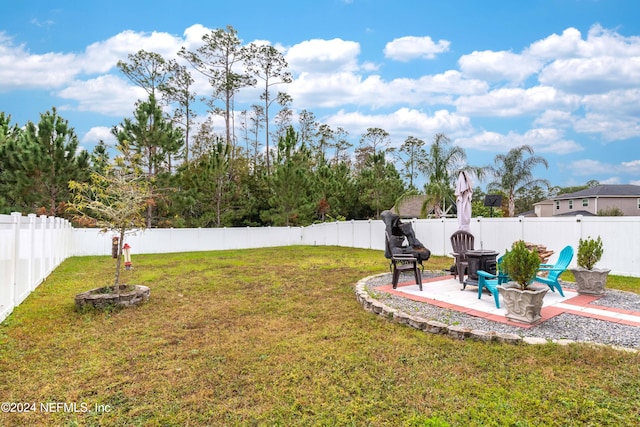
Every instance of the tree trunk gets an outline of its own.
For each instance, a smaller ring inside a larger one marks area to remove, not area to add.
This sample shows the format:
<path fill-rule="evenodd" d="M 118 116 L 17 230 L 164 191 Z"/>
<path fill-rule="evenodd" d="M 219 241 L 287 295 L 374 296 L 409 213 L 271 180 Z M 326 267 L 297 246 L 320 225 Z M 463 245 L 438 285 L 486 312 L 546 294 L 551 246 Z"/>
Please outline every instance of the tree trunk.
<path fill-rule="evenodd" d="M 124 227 L 120 231 L 120 235 L 118 253 L 116 264 L 116 271 L 114 287 L 114 293 L 120 293 L 120 286 L 119 286 L 121 267 L 121 262 L 123 255 L 123 251 L 125 232 Z"/>

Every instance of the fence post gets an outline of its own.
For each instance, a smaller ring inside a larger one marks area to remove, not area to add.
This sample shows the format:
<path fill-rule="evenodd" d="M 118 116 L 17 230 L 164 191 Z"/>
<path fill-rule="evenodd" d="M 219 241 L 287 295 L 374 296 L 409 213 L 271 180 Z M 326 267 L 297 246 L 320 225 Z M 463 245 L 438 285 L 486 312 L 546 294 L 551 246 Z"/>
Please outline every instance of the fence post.
<path fill-rule="evenodd" d="M 445 256 L 447 255 L 447 243 L 446 228 L 445 217 L 440 217 L 440 221 L 442 225 L 442 233 L 443 251 L 442 255 Z"/>
<path fill-rule="evenodd" d="M 35 227 L 36 215 L 32 213 L 28 214 L 29 236 L 29 240 L 30 248 L 29 252 L 28 271 L 27 277 L 31 292 L 35 289 L 36 285 L 35 282 L 36 282 L 35 278 L 34 271 L 36 264 L 35 241 Z"/>
<path fill-rule="evenodd" d="M 51 215 L 48 219 L 47 231 L 49 238 L 49 243 L 48 252 L 49 250 L 48 259 L 49 257 L 48 263 L 47 276 L 54 270 L 55 262 L 54 253 L 55 249 L 54 244 L 54 233 L 55 217 Z"/>
<path fill-rule="evenodd" d="M 16 300 L 16 294 L 17 296 L 16 288 L 18 285 L 17 280 L 20 249 L 20 231 L 22 214 L 19 212 L 12 212 L 11 215 L 12 219 L 13 247 L 11 258 L 10 275 L 10 299 L 12 307 L 16 307 L 18 304 Z"/>
<path fill-rule="evenodd" d="M 579 239 L 582 239 L 583 237 L 583 225 L 582 218 L 583 220 L 583 215 L 576 215 L 576 221 L 578 224 L 578 229 Z"/>
<path fill-rule="evenodd" d="M 44 279 L 47 275 L 47 268 L 45 260 L 46 260 L 45 253 L 45 246 L 47 233 L 45 231 L 47 227 L 47 215 L 40 215 L 40 246 L 39 244 L 40 250 L 40 273 L 38 278 L 38 282 Z"/>
<path fill-rule="evenodd" d="M 479 225 L 477 234 L 478 234 L 480 244 L 480 248 L 482 251 L 483 247 L 483 234 L 484 222 L 482 221 L 483 217 L 482 216 L 478 216 L 477 215 L 476 220 Z"/>

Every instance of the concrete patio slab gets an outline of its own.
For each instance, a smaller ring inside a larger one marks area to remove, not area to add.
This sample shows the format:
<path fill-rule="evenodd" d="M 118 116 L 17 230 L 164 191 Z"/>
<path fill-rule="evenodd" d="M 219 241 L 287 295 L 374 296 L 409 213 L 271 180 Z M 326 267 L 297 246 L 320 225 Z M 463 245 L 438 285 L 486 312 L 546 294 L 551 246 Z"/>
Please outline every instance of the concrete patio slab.
<path fill-rule="evenodd" d="M 435 278 L 423 278 L 422 292 L 413 281 L 401 281 L 398 285 L 397 289 L 393 289 L 391 283 L 385 286 L 378 287 L 377 290 L 389 293 L 416 301 L 426 303 L 507 324 L 527 328 L 534 326 L 506 319 L 506 312 L 501 301 L 501 308 L 496 308 L 493 296 L 485 291 L 479 300 L 477 287 L 469 285 L 463 290 L 462 283 L 448 275 Z M 563 288 L 564 296 L 550 290 L 545 296 L 541 313 L 543 322 L 562 313 L 569 313 L 627 325 L 640 327 L 640 312 L 636 312 L 597 305 L 598 297 L 578 295 L 573 289 Z"/>

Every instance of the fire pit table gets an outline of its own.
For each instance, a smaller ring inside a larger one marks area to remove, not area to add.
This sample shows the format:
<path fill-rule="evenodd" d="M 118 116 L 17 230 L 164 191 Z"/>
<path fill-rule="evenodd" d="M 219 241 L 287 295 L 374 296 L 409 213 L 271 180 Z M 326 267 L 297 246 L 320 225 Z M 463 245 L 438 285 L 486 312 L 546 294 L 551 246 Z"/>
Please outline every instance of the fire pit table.
<path fill-rule="evenodd" d="M 498 252 L 491 250 L 468 250 L 466 253 L 468 260 L 468 274 L 467 279 L 464 280 L 463 285 L 463 291 L 467 285 L 478 286 L 478 278 L 477 271 L 482 270 L 492 274 L 496 274 L 497 268 L 497 263 L 496 259 Z"/>

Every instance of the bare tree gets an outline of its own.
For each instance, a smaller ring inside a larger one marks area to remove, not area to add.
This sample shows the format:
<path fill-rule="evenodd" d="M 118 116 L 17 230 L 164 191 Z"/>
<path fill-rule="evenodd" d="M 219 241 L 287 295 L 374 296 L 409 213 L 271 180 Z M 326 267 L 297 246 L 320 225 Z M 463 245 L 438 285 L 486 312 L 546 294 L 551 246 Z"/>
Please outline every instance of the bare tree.
<path fill-rule="evenodd" d="M 348 132 L 344 129 L 339 126 L 335 132 L 335 154 L 334 163 L 346 162 L 350 161 L 349 151 L 353 144 L 348 141 Z"/>
<path fill-rule="evenodd" d="M 193 78 L 186 68 L 186 67 L 179 64 L 174 60 L 171 60 L 164 65 L 169 77 L 159 88 L 163 95 L 163 99 L 167 104 L 175 103 L 179 106 L 173 111 L 173 121 L 183 126 L 185 130 L 185 143 L 184 158 L 185 162 L 189 162 L 189 142 L 191 126 L 196 115 L 191 106 L 195 101 L 195 92 L 190 91 L 194 82 Z"/>
<path fill-rule="evenodd" d="M 298 129 L 297 134 L 300 142 L 310 146 L 312 145 L 312 139 L 317 133 L 319 125 L 313 112 L 303 109 L 300 113 L 298 119 Z"/>
<path fill-rule="evenodd" d="M 199 72 L 208 78 L 213 90 L 212 98 L 207 102 L 213 113 L 224 116 L 226 130 L 226 140 L 227 144 L 233 145 L 232 130 L 232 114 L 233 98 L 240 88 L 254 85 L 255 81 L 248 76 L 243 69 L 246 57 L 246 50 L 241 47 L 241 42 L 235 29 L 231 26 L 227 26 L 226 30 L 221 29 L 213 30 L 201 38 L 205 43 L 194 52 L 188 51 L 183 47 L 177 54 L 184 58 Z M 222 109 L 216 106 L 217 100 L 221 100 L 223 104 Z"/>
<path fill-rule="evenodd" d="M 419 165 L 422 159 L 427 158 L 427 153 L 424 148 L 425 142 L 417 137 L 409 136 L 401 146 L 399 152 L 399 159 L 403 166 L 404 177 L 409 179 L 409 187 L 415 190 L 414 180 L 417 179 L 419 172 Z"/>
<path fill-rule="evenodd" d="M 269 173 L 270 166 L 269 159 L 269 109 L 274 100 L 283 105 L 291 101 L 291 97 L 283 92 L 279 92 L 274 98 L 270 90 L 272 86 L 280 84 L 290 83 L 292 79 L 291 73 L 287 71 L 288 65 L 281 52 L 272 46 L 268 45 L 252 45 L 248 46 L 246 60 L 248 71 L 258 79 L 262 81 L 263 86 L 260 98 L 264 103 L 265 127 L 265 145 L 267 153 L 267 173 Z"/>
<path fill-rule="evenodd" d="M 367 128 L 367 131 L 360 137 L 360 144 L 356 151 L 357 166 L 361 169 L 370 157 L 374 156 L 380 152 L 387 153 L 390 142 L 389 133 L 383 129 L 379 128 Z"/>

